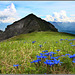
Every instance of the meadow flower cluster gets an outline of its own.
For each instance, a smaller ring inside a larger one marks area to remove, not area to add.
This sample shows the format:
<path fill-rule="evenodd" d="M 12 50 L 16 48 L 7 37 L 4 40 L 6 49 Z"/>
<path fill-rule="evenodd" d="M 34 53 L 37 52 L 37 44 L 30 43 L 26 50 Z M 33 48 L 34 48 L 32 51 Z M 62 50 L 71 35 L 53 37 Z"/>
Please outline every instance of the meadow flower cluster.
<path fill-rule="evenodd" d="M 58 71 L 61 70 L 62 67 L 68 67 L 66 65 L 69 65 L 70 66 L 70 64 L 73 65 L 72 67 L 75 66 L 75 54 L 72 53 L 72 55 L 67 52 L 67 53 L 65 53 L 63 54 L 63 50 L 57 49 L 53 51 L 48 52 L 48 50 L 44 50 L 44 51 L 42 51 L 42 53 L 39 53 L 39 55 L 36 55 L 36 57 L 38 59 L 34 60 L 31 62 L 31 65 L 33 63 L 33 66 L 35 64 L 35 67 L 37 71 L 37 69 L 39 69 L 42 66 L 42 69 L 45 68 L 46 71 L 45 71 L 45 74 L 53 73 L 54 72 L 57 73 Z M 75 46 L 73 42 L 75 39 L 70 39 L 70 40 L 67 39 L 60 39 L 59 41 L 56 41 L 56 44 L 62 43 L 60 45 L 63 44 L 64 41 L 69 41 L 69 44 L 68 45 L 70 44 L 72 46 L 74 47 Z M 14 64 L 13 67 L 16 67 L 18 69 L 20 65 L 18 64 L 17 65 Z M 43 44 L 39 44 L 38 47 L 40 47 L 41 50 L 43 46 Z M 37 43 L 36 41 L 32 41 L 32 45 L 34 45 L 35 42 Z M 47 42 L 44 42 L 45 44 L 47 44 Z M 68 62 L 71 61 L 71 63 Z M 71 42 L 70 41 L 71 41 Z M 24 43 L 25 43 L 25 42 Z M 64 46 L 64 45 L 63 45 Z M 69 64 L 68 63 L 69 63 Z M 63 68 L 64 69 L 64 68 Z M 69 69 L 69 68 L 68 69 Z M 43 72 L 44 72 L 44 71 Z"/>
<path fill-rule="evenodd" d="M 62 64 L 66 63 L 60 59 L 63 57 L 64 60 L 66 60 L 65 57 L 69 58 L 67 59 L 71 59 L 73 60 L 69 60 L 73 63 L 71 64 L 75 64 L 75 54 L 72 55 L 67 53 L 68 54 L 62 55 L 64 54 L 58 55 L 61 53 L 58 53 L 62 51 L 59 49 L 57 49 L 56 52 L 48 52 L 48 50 L 42 51 L 42 53 L 38 53 L 41 55 L 39 56 L 40 55 L 35 56 L 37 57 L 37 60 L 32 61 L 31 63 L 33 63 L 37 65 L 38 65 L 42 64 L 47 66 L 45 66 L 47 70 L 47 74 L 48 73 L 52 72 L 47 69 L 49 68 L 53 68 L 50 70 L 54 71 L 56 68 L 54 67 L 60 68 L 58 67 L 62 66 Z M 66 42 L 66 40 L 70 41 L 74 41 L 75 39 L 70 39 L 72 40 L 65 39 Z M 75 45 L 73 45 L 73 42 L 68 43 L 72 45 L 71 46 L 75 46 Z M 64 39 L 60 39 L 60 41 L 65 41 L 64 40 Z M 43 45 L 39 45 L 41 49 L 42 46 Z M 57 40 L 56 43 L 58 43 Z M 63 42 L 61 42 L 61 43 L 62 43 Z M 60 62 L 60 60 L 61 60 L 61 61 Z M 58 70 L 59 70 L 59 69 L 58 68 Z"/>
<path fill-rule="evenodd" d="M 14 38 L 6 41 L 5 42 L 1 42 L 0 45 L 0 51 L 1 55 L 0 57 L 1 59 L 0 64 L 1 62 L 0 67 L 0 73 L 3 74 L 75 74 L 75 41 L 74 36 L 67 35 L 67 37 L 64 33 L 63 37 L 60 33 L 60 36 L 58 32 L 58 34 L 54 33 L 55 34 L 48 32 L 50 33 L 46 32 L 48 34 L 45 34 L 45 32 L 40 33 L 39 31 L 38 35 L 34 35 L 33 33 L 25 35 L 26 36 L 22 35 L 19 37 Z"/>
<path fill-rule="evenodd" d="M 74 58 L 75 58 L 75 54 L 71 55 L 70 54 L 65 54 L 66 55 L 56 56 L 55 54 L 58 54 L 59 51 L 62 51 L 58 49 L 58 50 L 56 50 L 57 52 L 56 53 L 55 52 L 48 52 L 48 50 L 42 51 L 42 53 L 40 53 L 40 56 L 37 55 L 36 57 L 37 57 L 37 60 L 35 60 L 30 63 L 33 63 L 36 64 L 40 66 L 40 64 L 45 64 L 47 69 L 47 73 L 50 73 L 51 71 L 48 70 L 50 68 L 52 68 L 52 71 L 54 71 L 56 69 L 55 67 L 60 67 L 62 63 L 63 64 L 64 62 L 61 61 L 61 62 L 59 58 L 61 58 L 62 56 L 66 57 L 67 55 L 70 58 L 74 59 L 72 60 L 73 63 L 75 63 L 75 59 Z M 53 67 L 54 67 L 54 68 Z M 59 70 L 59 69 L 58 69 Z"/>

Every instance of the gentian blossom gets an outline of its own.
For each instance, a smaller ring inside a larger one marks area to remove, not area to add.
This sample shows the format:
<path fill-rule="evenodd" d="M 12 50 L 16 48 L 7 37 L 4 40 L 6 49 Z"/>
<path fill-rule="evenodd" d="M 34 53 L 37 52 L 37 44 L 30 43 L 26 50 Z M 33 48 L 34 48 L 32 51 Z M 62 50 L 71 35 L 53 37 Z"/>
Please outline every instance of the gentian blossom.
<path fill-rule="evenodd" d="M 44 52 L 48 52 L 48 50 L 44 50 L 46 51 L 41 51 Z"/>
<path fill-rule="evenodd" d="M 32 41 L 32 43 L 35 43 L 37 41 Z"/>

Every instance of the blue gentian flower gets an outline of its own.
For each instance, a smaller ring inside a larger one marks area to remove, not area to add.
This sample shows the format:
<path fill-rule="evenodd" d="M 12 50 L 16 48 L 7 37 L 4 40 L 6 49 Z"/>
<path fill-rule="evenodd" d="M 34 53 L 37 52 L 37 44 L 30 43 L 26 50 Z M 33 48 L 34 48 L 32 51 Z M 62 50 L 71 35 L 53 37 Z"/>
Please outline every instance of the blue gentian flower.
<path fill-rule="evenodd" d="M 57 56 L 57 57 L 54 58 L 57 59 L 61 56 Z"/>
<path fill-rule="evenodd" d="M 60 62 L 60 58 L 59 60 L 54 59 L 54 64 L 58 64 L 58 62 L 60 66 L 61 64 L 62 63 L 64 62 Z"/>
<path fill-rule="evenodd" d="M 48 50 L 44 50 L 46 51 L 41 51 L 44 52 L 48 52 Z"/>
<path fill-rule="evenodd" d="M 50 54 L 50 58 L 52 55 L 53 54 Z"/>
<path fill-rule="evenodd" d="M 45 54 L 41 53 L 39 54 L 42 56 Z"/>
<path fill-rule="evenodd" d="M 44 63 L 51 66 L 52 65 L 54 65 L 54 63 L 50 61 L 50 62 L 47 61 L 45 62 Z"/>
<path fill-rule="evenodd" d="M 38 55 L 35 57 L 40 58 L 48 58 L 45 56 L 38 56 Z"/>
<path fill-rule="evenodd" d="M 55 54 L 57 53 L 51 52 L 49 53 L 54 54 Z"/>
<path fill-rule="evenodd" d="M 74 56 L 72 55 L 70 55 L 69 58 L 74 58 Z"/>
<path fill-rule="evenodd" d="M 46 59 L 46 62 L 51 62 L 53 60 L 50 60 Z"/>
<path fill-rule="evenodd" d="M 68 43 L 71 44 L 73 43 Z"/>
<path fill-rule="evenodd" d="M 69 39 L 64 39 L 67 40 Z"/>
<path fill-rule="evenodd" d="M 60 39 L 61 42 L 63 39 Z"/>
<path fill-rule="evenodd" d="M 57 59 L 61 56 L 56 56 L 58 57 L 51 57 L 51 59 Z"/>
<path fill-rule="evenodd" d="M 55 64 L 53 62 L 49 62 L 48 65 L 50 65 L 50 66 Z"/>
<path fill-rule="evenodd" d="M 65 55 L 60 55 L 63 56 Z"/>
<path fill-rule="evenodd" d="M 55 59 L 55 57 L 51 57 L 51 59 Z"/>
<path fill-rule="evenodd" d="M 30 63 L 34 63 L 33 62 L 35 63 L 39 61 L 37 60 L 35 60 Z"/>
<path fill-rule="evenodd" d="M 74 63 L 75 63 L 75 61 L 71 61 Z"/>
<path fill-rule="evenodd" d="M 49 56 L 49 53 L 45 53 L 43 54 Z"/>
<path fill-rule="evenodd" d="M 69 58 L 73 58 L 74 60 L 75 54 L 72 55 L 70 55 Z"/>
<path fill-rule="evenodd" d="M 75 57 L 75 54 L 73 54 L 73 57 Z"/>
<path fill-rule="evenodd" d="M 73 40 L 75 40 L 74 38 Z"/>
<path fill-rule="evenodd" d="M 58 43 L 57 41 L 56 43 Z"/>
<path fill-rule="evenodd" d="M 35 43 L 37 41 L 32 41 L 32 43 Z"/>
<path fill-rule="evenodd" d="M 13 66 L 18 68 L 19 65 L 17 64 L 18 65 L 13 65 Z"/>
<path fill-rule="evenodd" d="M 37 62 L 38 64 L 40 60 L 41 62 L 41 59 L 38 59 L 31 62 L 32 63 L 36 63 Z"/>
<path fill-rule="evenodd" d="M 75 45 L 71 45 L 71 46 L 75 46 Z"/>
<path fill-rule="evenodd" d="M 46 43 L 45 41 L 44 43 Z"/>
<path fill-rule="evenodd" d="M 67 55 L 70 56 L 70 54 L 65 54 L 66 57 Z"/>
<path fill-rule="evenodd" d="M 41 49 L 42 46 L 43 45 L 39 45 Z"/>
<path fill-rule="evenodd" d="M 61 51 L 59 49 L 55 51 Z"/>
<path fill-rule="evenodd" d="M 46 61 L 47 62 L 43 62 L 48 65 L 48 62 Z"/>

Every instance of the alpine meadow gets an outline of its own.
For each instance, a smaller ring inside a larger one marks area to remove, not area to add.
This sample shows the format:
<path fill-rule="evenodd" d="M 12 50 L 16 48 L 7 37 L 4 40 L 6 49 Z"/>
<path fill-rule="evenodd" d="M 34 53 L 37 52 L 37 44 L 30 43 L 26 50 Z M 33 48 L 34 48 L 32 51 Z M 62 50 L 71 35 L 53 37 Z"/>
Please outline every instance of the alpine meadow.
<path fill-rule="evenodd" d="M 0 74 L 75 74 L 75 10 L 75 1 L 0 1 Z"/>

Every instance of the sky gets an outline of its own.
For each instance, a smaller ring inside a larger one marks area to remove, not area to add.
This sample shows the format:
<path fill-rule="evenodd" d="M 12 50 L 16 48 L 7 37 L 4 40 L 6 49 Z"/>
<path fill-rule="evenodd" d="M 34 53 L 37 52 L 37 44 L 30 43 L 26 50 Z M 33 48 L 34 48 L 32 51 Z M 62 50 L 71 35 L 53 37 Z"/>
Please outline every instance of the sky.
<path fill-rule="evenodd" d="M 0 1 L 0 29 L 3 30 L 4 30 L 3 26 L 1 25 L 3 25 L 7 26 L 4 24 L 10 24 L 28 15 L 29 14 L 33 13 L 34 14 L 39 17 L 40 17 L 45 20 L 47 21 L 60 22 L 75 22 L 75 1 Z"/>

